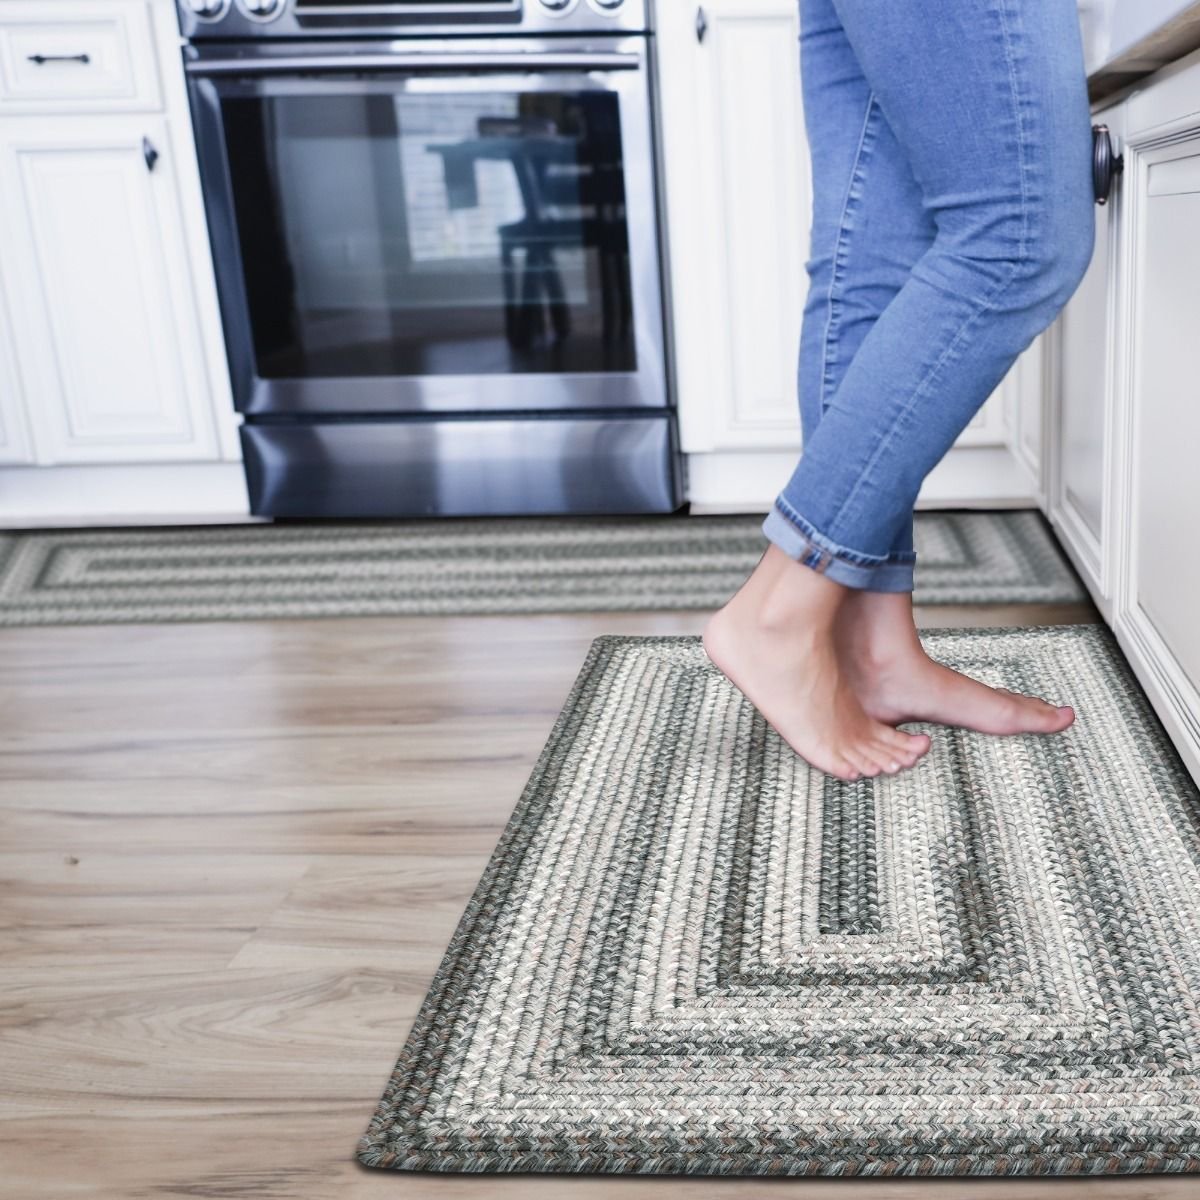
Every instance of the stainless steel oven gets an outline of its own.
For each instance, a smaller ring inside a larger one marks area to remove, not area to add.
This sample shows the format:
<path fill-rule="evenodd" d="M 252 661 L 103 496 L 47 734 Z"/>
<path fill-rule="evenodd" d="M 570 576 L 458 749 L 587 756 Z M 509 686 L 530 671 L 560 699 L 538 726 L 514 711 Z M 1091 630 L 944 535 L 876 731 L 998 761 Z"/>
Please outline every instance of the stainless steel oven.
<path fill-rule="evenodd" d="M 650 32 L 642 0 L 487 0 L 456 4 L 320 0 L 180 0 L 187 73 L 224 326 L 253 512 L 281 516 L 670 511 L 681 503 L 675 419 L 667 386 L 650 79 Z"/>

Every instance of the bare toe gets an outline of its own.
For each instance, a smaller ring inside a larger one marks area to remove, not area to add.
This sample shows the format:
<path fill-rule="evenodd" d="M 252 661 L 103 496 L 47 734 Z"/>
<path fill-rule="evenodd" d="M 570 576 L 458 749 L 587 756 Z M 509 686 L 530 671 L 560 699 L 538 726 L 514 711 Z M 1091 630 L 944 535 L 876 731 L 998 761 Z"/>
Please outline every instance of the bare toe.
<path fill-rule="evenodd" d="M 928 753 L 932 746 L 932 740 L 928 734 L 921 733 L 917 734 L 906 734 L 908 750 L 915 755 L 915 759 L 919 759 Z"/>
<path fill-rule="evenodd" d="M 880 740 L 875 744 L 874 752 L 879 761 L 884 772 L 891 774 L 895 774 L 914 765 L 918 757 L 915 753 L 901 749 L 893 742 Z"/>
<path fill-rule="evenodd" d="M 889 729 L 883 741 L 889 752 L 891 757 L 899 759 L 903 765 L 911 766 L 928 751 L 931 743 L 927 734 L 910 734 L 900 730 Z"/>
<path fill-rule="evenodd" d="M 1075 718 L 1074 710 L 1069 706 L 1056 706 L 1040 699 L 1035 701 L 1037 717 L 1044 732 L 1052 733 L 1062 731 L 1072 724 Z"/>
<path fill-rule="evenodd" d="M 862 775 L 868 777 L 875 777 L 881 773 L 883 766 L 876 747 L 869 745 L 849 749 L 847 753 Z"/>

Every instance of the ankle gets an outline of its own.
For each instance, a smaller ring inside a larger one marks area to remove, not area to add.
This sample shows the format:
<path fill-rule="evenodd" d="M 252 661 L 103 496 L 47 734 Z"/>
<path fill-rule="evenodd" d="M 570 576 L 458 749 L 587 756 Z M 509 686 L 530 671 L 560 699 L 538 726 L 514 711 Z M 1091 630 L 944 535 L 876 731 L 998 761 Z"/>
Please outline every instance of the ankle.
<path fill-rule="evenodd" d="M 874 675 L 887 675 L 897 671 L 910 669 L 915 661 L 926 657 L 916 629 L 853 626 L 842 623 L 837 627 L 839 652 L 860 669 Z"/>
<path fill-rule="evenodd" d="M 846 590 L 804 565 L 789 559 L 787 565 L 775 573 L 754 596 L 752 617 L 756 626 L 766 634 L 794 639 L 799 637 L 815 642 L 832 641 L 837 616 Z"/>

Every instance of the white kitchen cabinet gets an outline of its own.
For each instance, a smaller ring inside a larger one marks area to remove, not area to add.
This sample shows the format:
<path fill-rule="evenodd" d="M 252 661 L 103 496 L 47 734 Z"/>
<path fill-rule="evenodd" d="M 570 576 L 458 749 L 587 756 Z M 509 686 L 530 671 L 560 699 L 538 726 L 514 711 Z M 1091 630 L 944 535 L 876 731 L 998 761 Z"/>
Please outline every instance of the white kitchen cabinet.
<path fill-rule="evenodd" d="M 799 74 L 799 20 L 796 0 L 707 0 L 702 4 L 659 4 L 657 37 L 663 178 L 672 313 L 670 323 L 682 447 L 688 457 L 689 497 L 695 507 L 765 509 L 792 469 L 801 447 L 796 380 L 801 317 L 806 293 L 811 187 Z M 931 477 L 923 498 L 971 503 L 1035 498 L 1036 474 L 1010 450 L 1010 413 L 1019 411 L 1040 427 L 1040 368 L 1013 373 L 965 431 L 947 463 Z"/>
<path fill-rule="evenodd" d="M 674 343 L 682 441 L 684 452 L 799 447 L 795 382 L 810 192 L 799 84 L 796 5 L 785 0 L 709 0 L 701 6 L 686 4 L 659 5 L 657 34 L 664 151 L 664 185 L 671 270 Z"/>
<path fill-rule="evenodd" d="M 0 464 L 28 463 L 33 461 L 34 455 L 26 417 L 22 385 L 16 359 L 16 349 L 5 291 L 2 262 L 0 265 Z"/>
<path fill-rule="evenodd" d="M 1044 496 L 1044 480 L 1046 472 L 1045 444 L 1045 376 L 1048 359 L 1045 336 L 1039 336 L 1019 358 L 1001 385 L 1000 393 L 1003 398 L 1006 443 L 1025 466 L 1031 478 L 1036 481 L 1040 501 Z M 999 406 L 988 403 L 981 412 L 995 411 Z"/>
<path fill-rule="evenodd" d="M 1144 151 L 1139 164 L 1139 226 L 1134 234 L 1138 272 L 1154 286 L 1144 288 L 1135 300 L 1132 385 L 1131 504 L 1127 532 L 1132 553 L 1125 610 L 1145 618 L 1188 677 L 1200 682 L 1200 539 L 1195 523 L 1200 516 L 1200 356 L 1200 288 L 1200 132 L 1193 138 Z"/>
<path fill-rule="evenodd" d="M 0 0 L 0 442 L 0 525 L 246 518 L 248 508 L 192 131 L 174 0 Z"/>
<path fill-rule="evenodd" d="M 78 111 L 82 103 L 91 111 L 153 110 L 162 106 L 153 40 L 152 12 L 149 0 L 5 0 L 0 6 L 0 114 Z"/>
<path fill-rule="evenodd" d="M 1166 70 L 1126 101 L 1126 153 L 1123 267 L 1129 280 L 1115 279 L 1126 350 L 1123 399 L 1115 473 L 1118 541 L 1122 569 L 1116 592 L 1114 630 L 1193 770 L 1200 774 L 1200 464 L 1200 243 L 1200 53 Z"/>
<path fill-rule="evenodd" d="M 1200 51 L 1143 80 L 1093 115 L 1119 134 L 1126 165 L 1109 206 L 1100 210 L 1099 241 L 1088 276 L 1055 325 L 1053 346 L 1059 373 L 1050 393 L 1050 517 L 1186 763 L 1200 779 L 1200 433 L 1200 165 Z"/>
<path fill-rule="evenodd" d="M 165 122 L 153 117 L 58 118 L 11 121 L 0 128 L 0 198 L 9 217 L 7 265 L 23 303 L 12 314 L 26 395 L 37 398 L 30 411 L 42 463 L 216 458 L 217 447 L 190 284 L 173 163 L 174 151 Z"/>
<path fill-rule="evenodd" d="M 1054 327 L 1056 386 L 1050 389 L 1048 432 L 1052 463 L 1048 483 L 1049 517 L 1102 612 L 1110 618 L 1113 583 L 1114 496 L 1112 451 L 1118 381 L 1116 329 L 1123 188 L 1118 178 L 1107 204 L 1096 208 L 1096 244 L 1087 274 Z M 1095 111 L 1092 122 L 1107 125 L 1118 152 L 1125 139 L 1125 111 L 1123 103 Z"/>

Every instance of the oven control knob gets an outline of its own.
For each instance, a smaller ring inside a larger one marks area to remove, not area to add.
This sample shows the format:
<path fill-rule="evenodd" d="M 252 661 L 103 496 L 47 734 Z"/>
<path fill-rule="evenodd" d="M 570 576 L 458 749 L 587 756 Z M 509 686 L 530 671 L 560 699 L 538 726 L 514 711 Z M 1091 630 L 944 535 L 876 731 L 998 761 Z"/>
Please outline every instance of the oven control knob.
<path fill-rule="evenodd" d="M 606 11 L 611 11 L 620 7 L 624 0 L 592 0 L 592 3 L 601 10 Z"/>
<path fill-rule="evenodd" d="M 205 19 L 212 20 L 218 19 L 224 15 L 229 5 L 229 0 L 184 0 L 184 7 L 195 16 Z"/>
<path fill-rule="evenodd" d="M 574 4 L 575 0 L 540 0 L 543 7 L 553 12 L 564 12 Z"/>
<path fill-rule="evenodd" d="M 277 16 L 283 9 L 285 0 L 239 0 L 240 5 L 248 16 L 256 19 L 265 20 Z"/>

